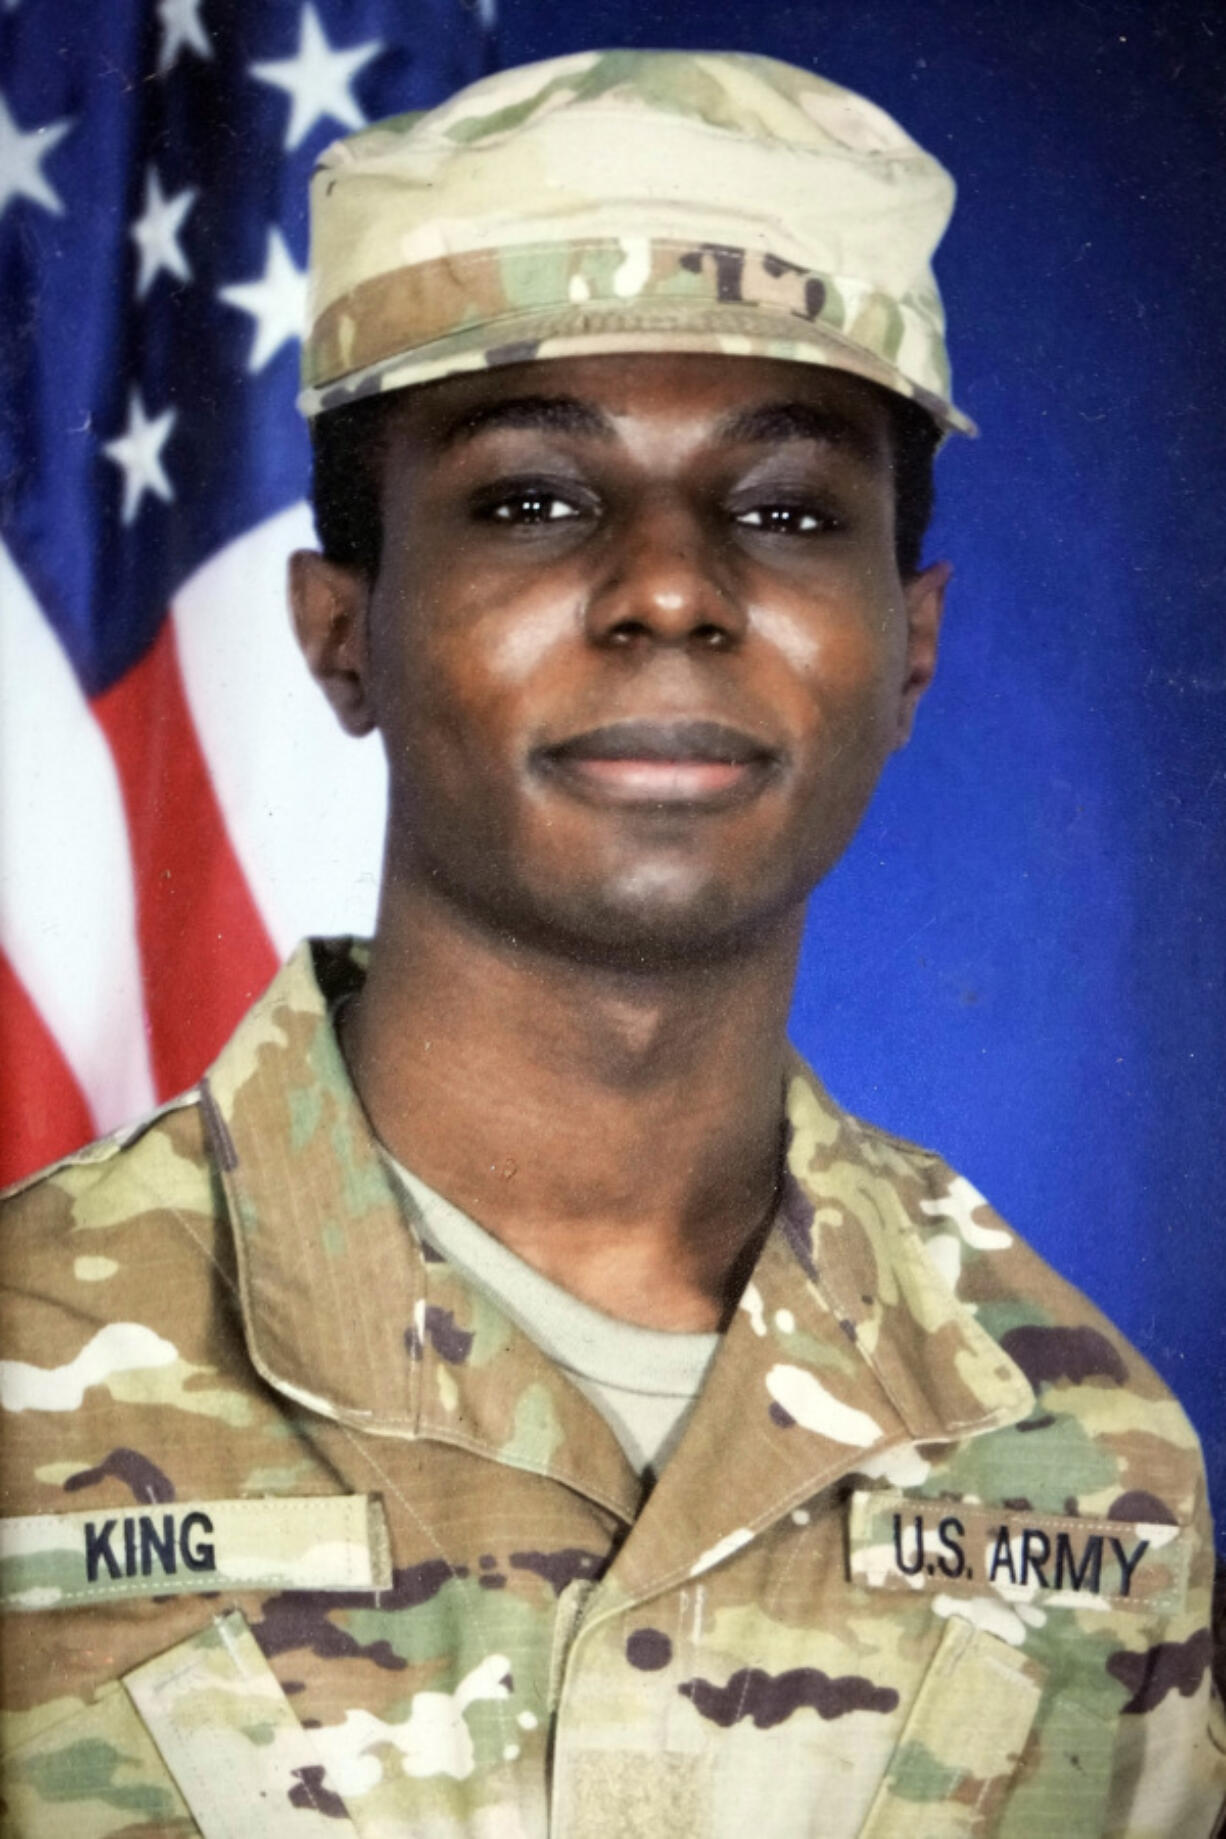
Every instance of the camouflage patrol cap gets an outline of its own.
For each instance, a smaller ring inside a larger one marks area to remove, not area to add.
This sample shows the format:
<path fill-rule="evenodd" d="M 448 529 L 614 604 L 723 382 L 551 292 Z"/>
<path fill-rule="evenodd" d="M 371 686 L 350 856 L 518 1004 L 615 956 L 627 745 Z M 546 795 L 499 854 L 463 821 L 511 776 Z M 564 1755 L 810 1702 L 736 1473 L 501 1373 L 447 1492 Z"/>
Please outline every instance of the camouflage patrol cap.
<path fill-rule="evenodd" d="M 312 179 L 312 266 L 300 407 L 308 417 L 358 399 L 470 370 L 531 359 L 623 352 L 699 352 L 778 358 L 830 366 L 862 376 L 919 402 L 945 430 L 975 431 L 951 402 L 942 305 L 929 263 L 953 207 L 950 175 L 877 106 L 819 76 L 769 58 L 736 54 L 615 51 L 580 53 L 498 73 L 475 83 L 432 111 L 388 119 L 326 150 Z"/>

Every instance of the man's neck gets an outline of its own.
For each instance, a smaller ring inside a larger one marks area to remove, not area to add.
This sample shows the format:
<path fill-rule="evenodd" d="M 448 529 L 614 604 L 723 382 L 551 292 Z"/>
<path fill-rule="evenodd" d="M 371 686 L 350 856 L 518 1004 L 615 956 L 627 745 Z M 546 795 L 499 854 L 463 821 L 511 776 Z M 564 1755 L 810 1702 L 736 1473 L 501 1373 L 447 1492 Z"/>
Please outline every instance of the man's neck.
<path fill-rule="evenodd" d="M 431 901 L 385 898 L 365 989 L 342 1016 L 342 1046 L 374 1129 L 392 1154 L 537 1269 L 606 1313 L 654 1327 L 690 1331 L 714 1328 L 727 1319 L 773 1211 L 780 1168 L 786 1021 L 800 922 L 729 960 L 644 974 L 610 970 L 518 946 L 457 921 Z"/>

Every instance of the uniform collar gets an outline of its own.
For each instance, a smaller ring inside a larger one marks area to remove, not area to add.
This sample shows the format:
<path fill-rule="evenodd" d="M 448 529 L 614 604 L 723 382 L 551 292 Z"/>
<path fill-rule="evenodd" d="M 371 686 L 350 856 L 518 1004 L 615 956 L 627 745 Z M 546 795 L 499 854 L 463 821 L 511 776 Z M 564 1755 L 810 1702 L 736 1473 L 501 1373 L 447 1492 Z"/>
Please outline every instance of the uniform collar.
<path fill-rule="evenodd" d="M 233 1223 L 247 1346 L 258 1373 L 277 1390 L 327 1418 L 376 1435 L 444 1440 L 510 1465 L 554 1477 L 606 1506 L 628 1524 L 637 1514 L 643 1489 L 610 1428 L 582 1395 L 491 1301 L 425 1246 L 352 1086 L 329 1012 L 362 984 L 369 952 L 363 944 L 341 940 L 304 942 L 240 1025 L 202 1084 L 203 1108 Z"/>
<path fill-rule="evenodd" d="M 944 1166 L 864 1125 L 834 1103 L 808 1068 L 796 1059 L 787 1090 L 789 1145 L 781 1207 L 680 1445 L 615 1568 L 620 1586 L 638 1599 L 706 1569 L 769 1525 L 850 1476 L 906 1471 L 898 1456 L 915 1445 L 949 1445 L 1023 1420 L 1034 1407 L 1034 1391 L 1023 1373 L 953 1292 L 926 1250 L 921 1228 L 940 1207 Z"/>
<path fill-rule="evenodd" d="M 633 1522 L 641 1504 L 641 1485 L 603 1419 L 525 1334 L 418 1238 L 348 1077 L 328 1011 L 364 977 L 365 947 L 342 940 L 301 945 L 232 1038 L 202 1085 L 202 1102 L 235 1234 L 246 1335 L 253 1363 L 270 1386 L 322 1415 L 377 1435 L 441 1440 L 560 1481 Z M 1019 1421 L 1034 1405 L 1030 1384 L 944 1281 L 922 1244 L 924 1183 L 911 1156 L 837 1107 L 798 1061 L 788 1088 L 789 1149 L 784 1201 L 684 1437 L 624 1555 L 639 1587 L 683 1571 L 724 1537 L 738 1543 L 791 1506 L 896 1445 L 951 1441 Z"/>

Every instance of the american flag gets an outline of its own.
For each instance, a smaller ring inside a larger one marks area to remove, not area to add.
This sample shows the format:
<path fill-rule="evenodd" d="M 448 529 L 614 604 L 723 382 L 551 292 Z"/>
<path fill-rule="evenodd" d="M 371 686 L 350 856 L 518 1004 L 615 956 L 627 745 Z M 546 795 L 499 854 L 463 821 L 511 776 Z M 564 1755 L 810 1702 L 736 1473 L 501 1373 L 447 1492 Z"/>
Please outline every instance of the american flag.
<path fill-rule="evenodd" d="M 344 740 L 295 656 L 284 608 L 287 551 L 310 541 L 307 438 L 293 407 L 305 291 L 307 180 L 328 141 L 382 115 L 431 105 L 491 65 L 492 0 L 201 0 L 0 0 L 0 1004 L 0 1183 L 19 1177 L 194 1082 L 299 935 L 365 928 L 374 916 L 384 777 L 377 743 Z"/>

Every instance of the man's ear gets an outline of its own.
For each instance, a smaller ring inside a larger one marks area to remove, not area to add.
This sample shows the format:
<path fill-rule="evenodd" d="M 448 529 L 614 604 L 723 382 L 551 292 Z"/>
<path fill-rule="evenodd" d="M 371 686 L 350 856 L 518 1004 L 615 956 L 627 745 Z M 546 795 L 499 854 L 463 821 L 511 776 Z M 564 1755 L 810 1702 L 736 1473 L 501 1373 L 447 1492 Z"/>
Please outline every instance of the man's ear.
<path fill-rule="evenodd" d="M 370 583 L 362 572 L 335 564 L 315 551 L 294 551 L 289 560 L 289 595 L 294 629 L 311 674 L 320 685 L 344 730 L 356 736 L 365 735 L 376 725 L 369 689 L 368 611 Z"/>
<path fill-rule="evenodd" d="M 953 574 L 952 564 L 938 561 L 904 583 L 904 597 L 907 614 L 907 633 L 906 668 L 900 701 L 896 747 L 902 747 L 910 738 L 919 701 L 935 675 L 940 631 L 946 591 Z"/>

